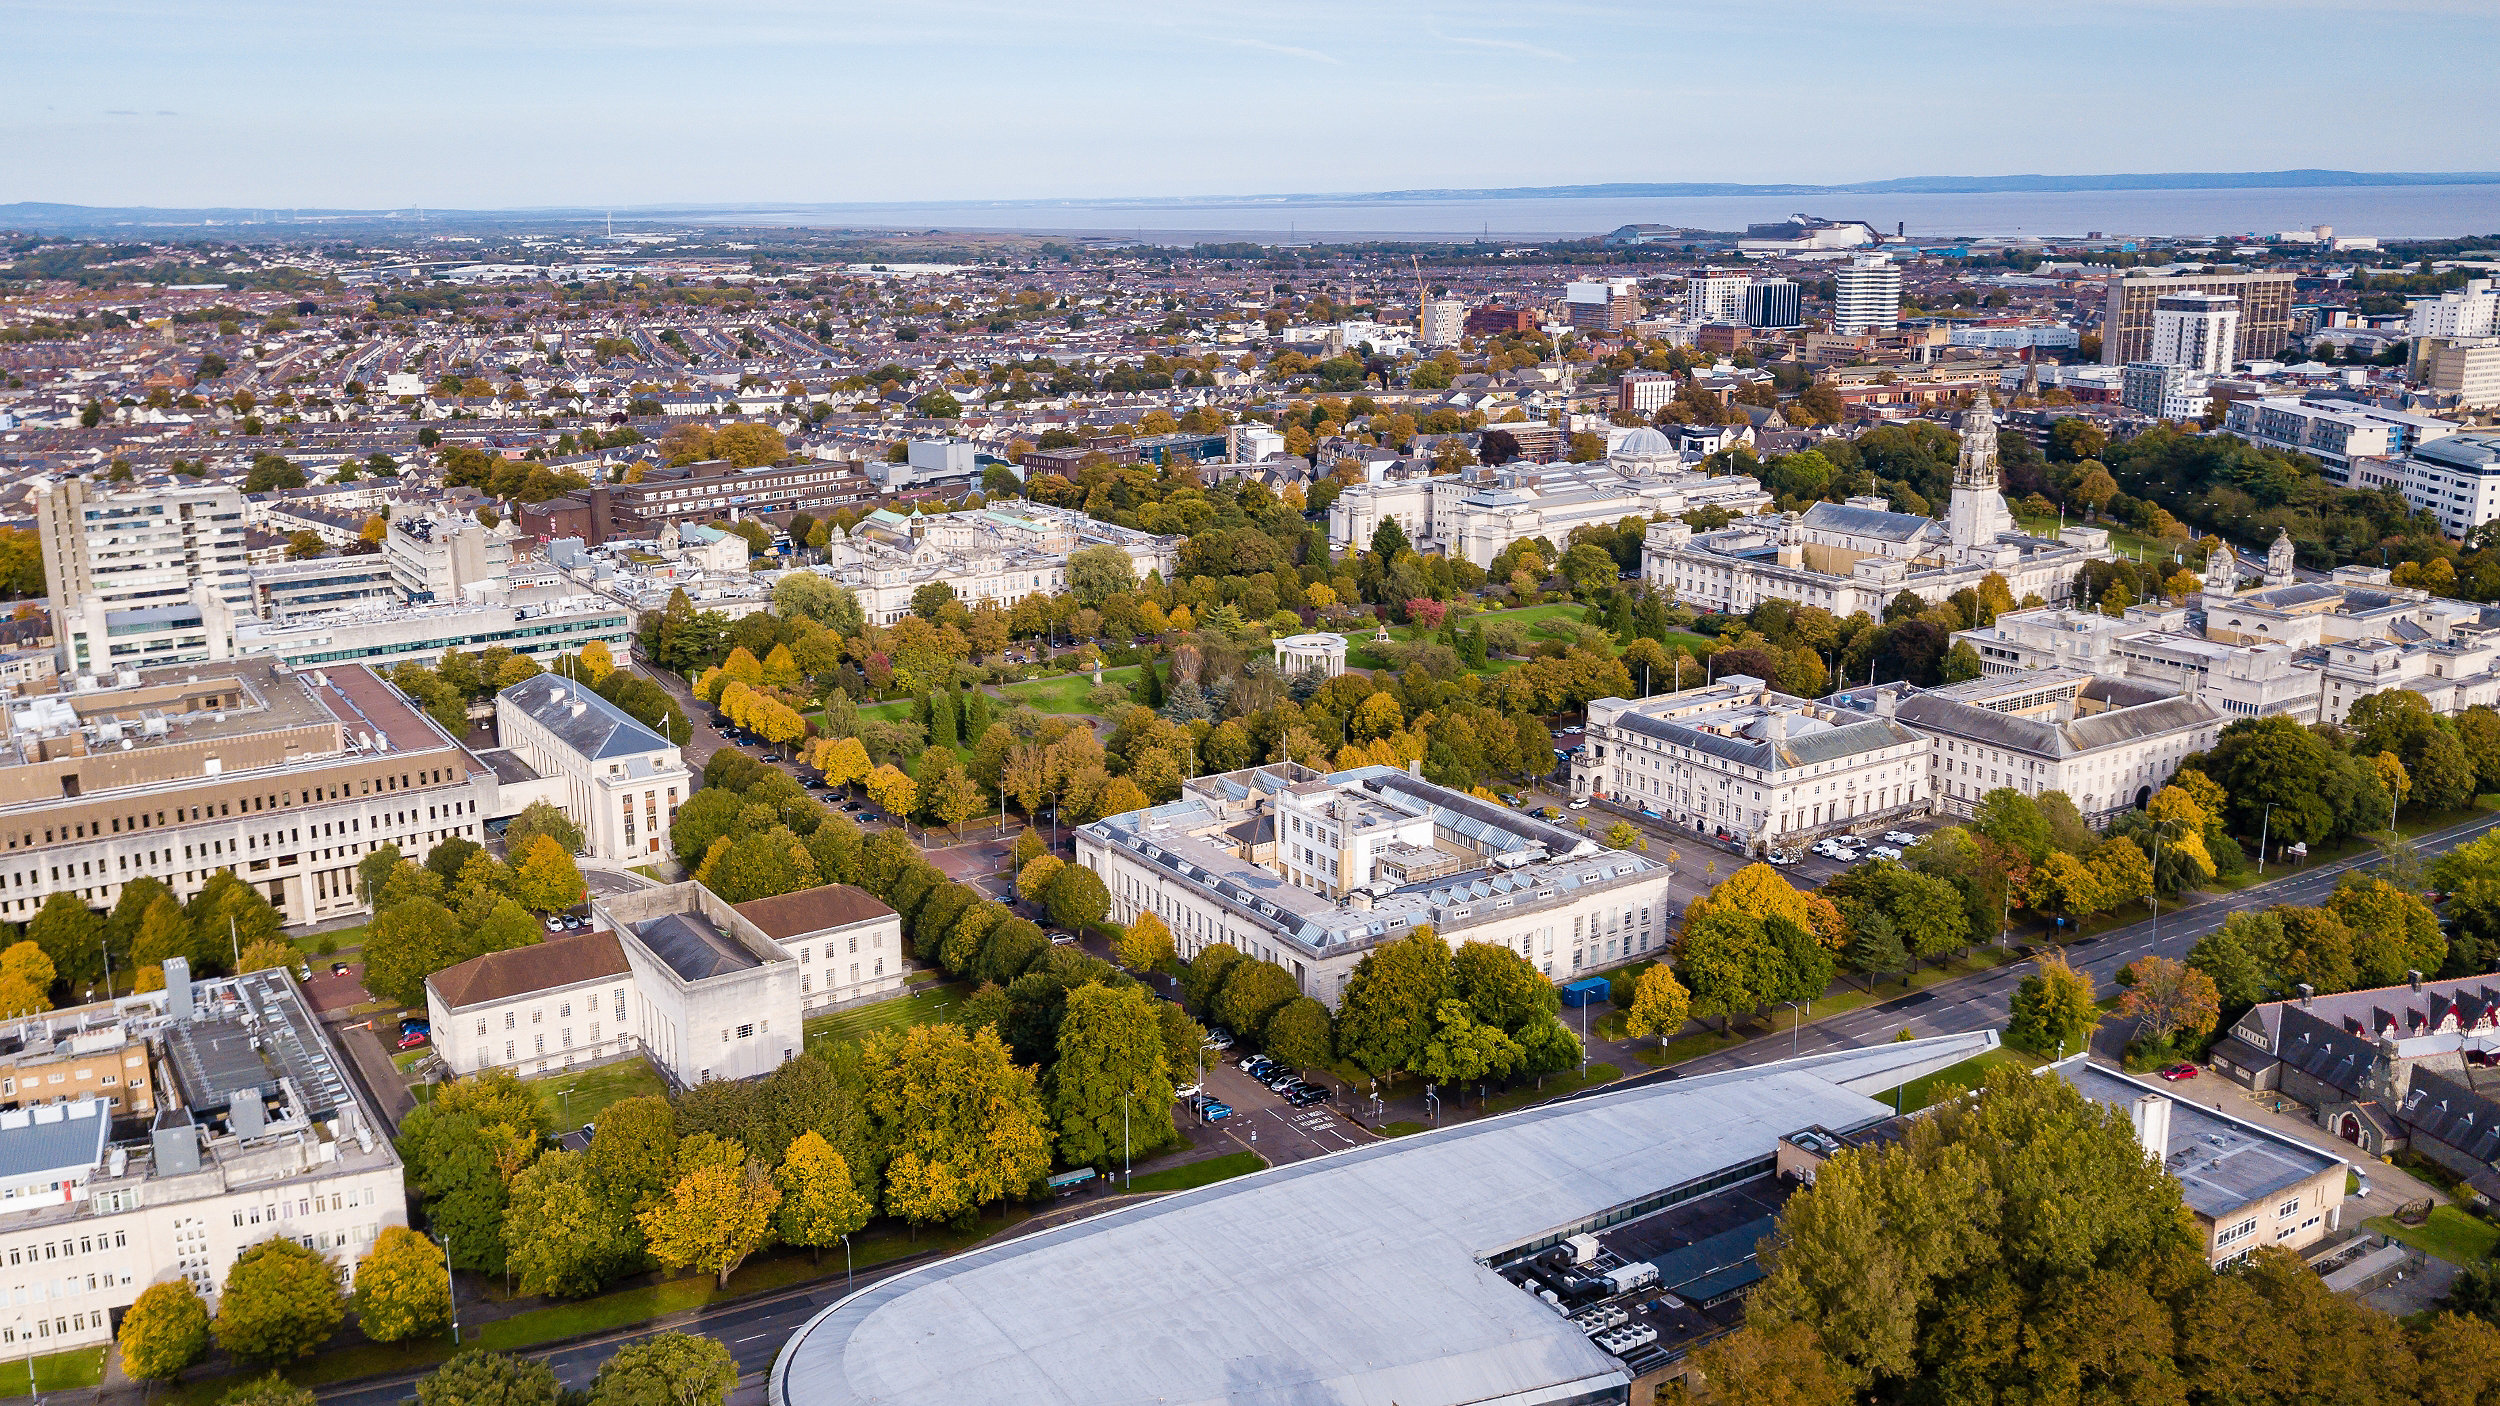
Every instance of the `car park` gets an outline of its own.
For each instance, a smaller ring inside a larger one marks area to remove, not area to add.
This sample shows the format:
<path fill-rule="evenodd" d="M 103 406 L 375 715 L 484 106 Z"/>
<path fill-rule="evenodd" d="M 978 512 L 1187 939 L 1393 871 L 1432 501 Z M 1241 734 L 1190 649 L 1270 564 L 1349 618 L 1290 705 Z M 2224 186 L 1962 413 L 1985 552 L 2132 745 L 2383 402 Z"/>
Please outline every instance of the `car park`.
<path fill-rule="evenodd" d="M 1891 860 L 1898 860 L 1902 858 L 1903 851 L 1888 845 L 1878 845 L 1871 850 L 1872 855 L 1878 859 Z"/>

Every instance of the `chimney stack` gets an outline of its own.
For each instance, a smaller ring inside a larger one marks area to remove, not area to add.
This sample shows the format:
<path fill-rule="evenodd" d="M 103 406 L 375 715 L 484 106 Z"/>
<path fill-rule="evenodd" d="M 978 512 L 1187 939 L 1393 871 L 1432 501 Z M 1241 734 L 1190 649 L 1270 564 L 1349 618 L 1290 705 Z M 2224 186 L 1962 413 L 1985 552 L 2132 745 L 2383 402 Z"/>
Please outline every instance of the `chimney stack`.
<path fill-rule="evenodd" d="M 2410 989 L 2417 994 L 2421 991 L 2424 980 L 2423 974 L 2420 970 L 2408 969 L 2407 978 Z"/>
<path fill-rule="evenodd" d="M 2138 1141 L 2152 1161 L 2158 1163 L 2166 1159 L 2172 1108 L 2171 1100 L 2159 1093 L 2146 1093 L 2131 1105 L 2131 1118 Z"/>
<path fill-rule="evenodd" d="M 2312 1004 L 2315 992 L 2313 986 L 2309 983 L 2304 982 L 2297 985 L 2301 1006 L 2306 1007 Z"/>

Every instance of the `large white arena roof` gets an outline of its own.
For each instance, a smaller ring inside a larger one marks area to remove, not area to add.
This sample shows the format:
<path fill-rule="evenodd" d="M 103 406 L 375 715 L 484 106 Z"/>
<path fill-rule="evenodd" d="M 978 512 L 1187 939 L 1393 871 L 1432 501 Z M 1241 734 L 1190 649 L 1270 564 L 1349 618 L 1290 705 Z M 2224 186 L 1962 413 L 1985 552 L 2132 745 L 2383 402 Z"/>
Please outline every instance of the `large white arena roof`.
<path fill-rule="evenodd" d="M 1994 1047 L 1995 1034 L 1981 1032 L 1839 1052 L 1587 1097 L 1365 1146 L 1144 1203 L 956 1256 L 867 1288 L 820 1313 L 792 1335 L 771 1372 L 771 1406 L 957 1406 L 972 1401 L 1044 1406 L 1156 1406 L 1330 1403 L 1335 1406 L 1545 1405 L 1624 1400 L 1626 1367 L 1548 1305 L 1496 1275 L 1486 1261 L 1592 1224 L 1602 1213 L 1772 1158 L 1779 1138 L 1815 1125 L 1845 1131 L 1889 1115 L 1871 1095 Z"/>

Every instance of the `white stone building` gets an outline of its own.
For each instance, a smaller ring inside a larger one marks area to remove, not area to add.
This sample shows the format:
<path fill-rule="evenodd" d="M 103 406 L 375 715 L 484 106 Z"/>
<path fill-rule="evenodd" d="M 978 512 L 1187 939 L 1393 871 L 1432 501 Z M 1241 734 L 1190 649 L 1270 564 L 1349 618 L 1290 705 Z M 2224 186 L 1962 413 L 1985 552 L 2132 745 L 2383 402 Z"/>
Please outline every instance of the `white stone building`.
<path fill-rule="evenodd" d="M 692 794 L 692 778 L 678 748 L 581 682 L 544 673 L 500 691 L 495 704 L 500 748 L 521 760 L 536 777 L 555 782 L 567 815 L 583 830 L 586 856 L 611 863 L 638 863 L 667 851 L 667 835 L 681 801 Z"/>
<path fill-rule="evenodd" d="M 1740 517 L 1764 511 L 1773 499 L 1748 475 L 1713 476 L 1686 469 L 1681 456 L 1658 430 L 1638 429 L 1621 437 L 1607 460 L 1582 464 L 1516 464 L 1443 475 L 1419 475 L 1351 485 L 1330 506 L 1330 544 L 1336 550 L 1367 549 L 1382 519 L 1395 519 L 1416 548 L 1486 566 L 1511 543 L 1543 537 L 1560 549 L 1573 527 L 1614 523 L 1628 516 L 1659 518 L 1712 507 Z"/>
<path fill-rule="evenodd" d="M 900 994 L 907 969 L 899 916 L 862 890 L 830 884 L 731 907 L 695 883 L 596 901 L 593 931 L 472 959 L 429 977 L 427 990 L 437 1052 L 457 1074 L 500 1068 L 532 1077 L 644 1054 L 680 1085 L 770 1072 L 799 1045 L 806 1014 Z"/>
<path fill-rule="evenodd" d="M 252 611 L 245 504 L 241 493 L 228 487 L 96 491 L 82 478 L 35 480 L 30 493 L 58 639 L 59 672 L 68 675 L 221 660 L 235 653 L 236 620 Z"/>
<path fill-rule="evenodd" d="M 551 663 L 557 655 L 575 653 L 592 641 L 604 642 L 617 658 L 624 658 L 632 639 L 632 614 L 624 606 L 595 595 L 577 595 L 524 604 L 433 603 L 409 605 L 356 605 L 343 609 L 245 623 L 234 631 L 238 653 L 268 655 L 293 668 L 321 668 L 363 663 L 383 669 L 401 662 L 432 663 L 449 650 L 473 651 L 499 646 Z"/>
<path fill-rule="evenodd" d="M 1354 966 L 1370 948 L 1427 924 L 1452 945 L 1478 940 L 1506 945 L 1555 980 L 1665 951 L 1670 937 L 1668 868 L 1640 854 L 1605 850 L 1588 838 L 1390 767 L 1366 767 L 1328 776 L 1288 763 L 1193 779 L 1178 802 L 1097 822 L 1076 833 L 1078 862 L 1096 871 L 1111 893 L 1111 920 L 1124 923 L 1152 910 L 1170 926 L 1184 959 L 1216 941 L 1286 968 L 1303 992 L 1335 1008 Z"/>
<path fill-rule="evenodd" d="M 1923 691 L 1890 684 L 1864 701 L 1931 741 L 1929 789 L 1938 813 L 1967 818 L 1988 791 L 2007 786 L 2033 797 L 2052 790 L 2065 792 L 2088 822 L 2098 825 L 2149 800 L 2188 755 L 2210 749 L 2229 718 L 2203 701 L 2122 680 L 2051 668 L 1999 676 Z"/>
<path fill-rule="evenodd" d="M 1927 740 L 1884 715 L 1871 716 L 1777 692 L 1760 680 L 1736 675 L 1703 687 L 1641 700 L 1599 699 L 1590 703 L 1585 743 L 1570 763 L 1573 796 L 1594 798 L 1755 852 L 1793 847 L 1820 833 L 1879 825 L 1887 819 L 1927 813 L 1931 794 Z"/>
<path fill-rule="evenodd" d="M 106 1091 L 95 1085 L 49 1090 L 0 1118 L 0 1351 L 29 1356 L 110 1341 L 114 1317 L 152 1284 L 185 1279 L 215 1308 L 228 1270 L 240 1252 L 274 1237 L 294 1239 L 337 1265 L 346 1284 L 382 1229 L 406 1224 L 404 1170 L 376 1113 L 360 1101 L 325 1030 L 281 970 L 195 984 L 178 960 L 168 964 L 166 989 L 40 1016 L 8 1028 L 11 1038 L 131 1051 L 172 1082 L 174 1093 L 141 1128 L 117 1134 Z"/>
<path fill-rule="evenodd" d="M 1739 614 L 1770 598 L 1817 606 L 1844 618 L 1861 610 L 1877 616 L 1904 591 L 1935 604 L 1999 575 L 2016 601 L 2035 595 L 2052 605 L 2070 598 L 2074 575 L 2085 562 L 2110 556 L 2106 530 L 2066 527 L 2053 542 L 2017 530 L 1999 487 L 1995 417 L 1985 397 L 1963 420 L 1960 454 L 1945 521 L 1889 511 L 1883 498 L 1856 498 L 1842 504 L 1818 503 L 1803 513 L 1758 518 L 1715 532 L 1697 532 L 1683 522 L 1652 523 L 1644 539 L 1643 576 L 1654 586 L 1673 588 L 1677 601 L 1697 609 Z"/>
<path fill-rule="evenodd" d="M 1102 523 L 1078 511 L 1022 501 L 969 512 L 903 515 L 883 508 L 872 512 L 827 551 L 827 562 L 813 570 L 851 589 L 870 623 L 892 624 L 910 613 L 913 592 L 932 583 L 945 583 L 967 607 L 988 599 L 1008 607 L 1032 594 L 1055 595 L 1066 591 L 1066 562 L 1076 551 L 1110 545 L 1128 554 L 1135 576 L 1172 579 L 1184 539 Z"/>
<path fill-rule="evenodd" d="M 1279 671 L 1289 675 L 1316 669 L 1331 679 L 1344 673 L 1348 642 L 1344 636 L 1326 632 L 1316 632 L 1278 638 L 1273 642 L 1274 661 Z"/>

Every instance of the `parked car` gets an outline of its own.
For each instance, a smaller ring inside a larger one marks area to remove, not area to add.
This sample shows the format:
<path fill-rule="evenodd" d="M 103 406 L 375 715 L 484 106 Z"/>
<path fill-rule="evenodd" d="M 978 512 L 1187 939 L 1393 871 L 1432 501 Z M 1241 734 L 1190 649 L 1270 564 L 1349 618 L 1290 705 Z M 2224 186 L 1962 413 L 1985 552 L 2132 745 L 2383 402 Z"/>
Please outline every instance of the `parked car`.
<path fill-rule="evenodd" d="M 1894 845 L 1903 846 L 1915 843 L 1917 837 L 1907 832 L 1895 830 L 1886 833 L 1883 837 L 1886 843 Z"/>
<path fill-rule="evenodd" d="M 1655 810 L 1644 807 L 1640 812 L 1643 817 L 1655 821 L 1664 821 L 1665 817 Z"/>
<path fill-rule="evenodd" d="M 1329 1096 L 1328 1090 L 1316 1087 L 1306 1087 L 1295 1091 L 1288 1096 L 1288 1103 L 1294 1107 L 1307 1107 L 1326 1100 Z"/>
<path fill-rule="evenodd" d="M 335 976 L 346 976 L 349 972 L 349 965 L 344 962 L 333 961 L 331 965 L 331 974 Z"/>
<path fill-rule="evenodd" d="M 1243 1057 L 1237 1061 L 1236 1067 L 1245 1072 L 1253 1071 L 1256 1066 L 1267 1062 L 1265 1055 L 1251 1054 Z"/>
<path fill-rule="evenodd" d="M 401 1036 L 397 1042 L 397 1049 L 404 1051 L 421 1047 L 430 1041 L 430 1033 L 422 1031 L 413 1031 Z"/>
<path fill-rule="evenodd" d="M 551 934 L 561 933 L 564 929 L 560 918 L 551 914 L 544 919 L 545 930 Z"/>
<path fill-rule="evenodd" d="M 1575 811 L 1587 809 L 1591 803 L 1587 797 L 1573 799 L 1568 805 L 1568 809 Z"/>
<path fill-rule="evenodd" d="M 1880 845 L 1873 848 L 1871 852 L 1875 858 L 1887 860 L 1898 860 L 1902 858 L 1903 853 L 1900 849 L 1887 845 Z"/>
<path fill-rule="evenodd" d="M 1218 1102 L 1210 1102 L 1200 1107 L 1200 1116 L 1209 1122 L 1220 1121 L 1233 1113 L 1231 1106 Z"/>
<path fill-rule="evenodd" d="M 2185 1081 L 2197 1077 L 2198 1071 L 2195 1065 L 2182 1063 L 2158 1071 L 2161 1078 L 2171 1081 Z"/>
<path fill-rule="evenodd" d="M 1077 939 L 1075 935 L 1062 931 L 1053 931 L 1046 934 L 1050 942 L 1054 945 L 1067 945 L 1076 943 Z"/>
<path fill-rule="evenodd" d="M 1219 1028 L 1208 1031 L 1203 1043 L 1205 1048 L 1219 1051 L 1228 1049 L 1234 1044 L 1234 1038 L 1228 1030 Z"/>
<path fill-rule="evenodd" d="M 1176 1099 L 1184 1101 L 1199 1096 L 1203 1091 L 1202 1086 L 1194 1083 L 1174 1091 Z"/>
<path fill-rule="evenodd" d="M 1777 851 L 1770 854 L 1767 858 L 1767 862 L 1775 866 L 1787 866 L 1795 863 L 1795 856 L 1787 851 Z"/>

